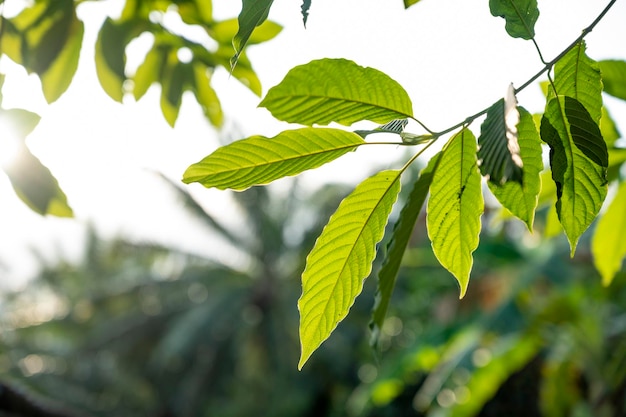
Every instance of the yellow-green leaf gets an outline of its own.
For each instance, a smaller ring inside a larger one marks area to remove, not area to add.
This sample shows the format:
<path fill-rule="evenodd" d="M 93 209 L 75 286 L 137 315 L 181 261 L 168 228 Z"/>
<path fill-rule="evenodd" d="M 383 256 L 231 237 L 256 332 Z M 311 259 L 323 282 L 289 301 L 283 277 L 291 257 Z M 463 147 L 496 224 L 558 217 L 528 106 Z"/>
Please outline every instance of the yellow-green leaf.
<path fill-rule="evenodd" d="M 470 129 L 464 129 L 454 136 L 444 149 L 430 188 L 430 196 L 427 206 L 427 226 L 434 253 L 441 264 L 454 275 L 460 285 L 460 299 L 466 292 L 473 263 L 472 253 L 478 246 L 481 227 L 481 217 L 484 207 L 481 185 L 481 176 L 478 169 L 476 156 L 477 146 L 476 140 Z"/>
<path fill-rule="evenodd" d="M 201 161 L 190 166 L 184 174 L 183 179 L 185 183 L 199 182 L 205 186 L 226 189 L 243 190 L 255 185 L 267 184 L 277 179 L 298 174 L 306 170 L 316 168 L 339 157 L 365 143 L 361 137 L 354 133 L 336 129 L 310 128 L 304 128 L 282 132 L 273 138 L 256 136 L 241 140 L 219 148 Z"/>
<path fill-rule="evenodd" d="M 605 92 L 615 97 L 626 100 L 626 61 L 614 60 L 605 60 L 598 63 L 600 69 Z"/>
<path fill-rule="evenodd" d="M 598 221 L 594 235 L 592 239 L 591 248 L 594 258 L 594 263 L 596 267 L 601 274 L 603 284 L 607 286 L 612 282 L 614 276 L 621 268 L 626 252 L 626 182 L 621 182 L 614 198 L 606 211 Z"/>
<path fill-rule="evenodd" d="M 194 78 L 194 87 L 193 92 L 198 102 L 201 106 L 205 115 L 215 127 L 221 127 L 223 120 L 223 114 L 219 99 L 215 90 L 211 87 L 210 82 L 209 70 L 204 66 L 200 64 L 193 66 Z"/>
<path fill-rule="evenodd" d="M 342 201 L 317 240 L 313 249 L 307 258 L 306 267 L 302 275 L 302 295 L 299 301 L 301 354 L 298 368 L 301 369 L 313 352 L 328 338 L 339 322 L 345 318 L 355 299 L 362 290 L 364 279 L 370 274 L 373 261 L 376 255 L 376 245 L 382 239 L 387 221 L 400 189 L 400 171 L 383 171 L 369 178 L 356 187 L 354 191 Z"/>
<path fill-rule="evenodd" d="M 238 19 L 230 19 L 224 21 L 213 23 L 208 30 L 210 36 L 219 43 L 231 45 L 234 38 L 238 30 Z M 266 20 L 254 29 L 247 42 L 248 45 L 257 44 L 270 40 L 279 34 L 282 30 L 282 26 L 272 21 Z"/>

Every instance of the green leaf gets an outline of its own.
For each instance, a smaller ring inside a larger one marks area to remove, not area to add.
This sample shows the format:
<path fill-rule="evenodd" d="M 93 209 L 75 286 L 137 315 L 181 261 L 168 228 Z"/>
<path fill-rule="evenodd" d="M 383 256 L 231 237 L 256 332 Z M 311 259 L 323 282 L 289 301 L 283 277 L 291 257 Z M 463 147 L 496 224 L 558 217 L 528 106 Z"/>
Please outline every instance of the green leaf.
<path fill-rule="evenodd" d="M 310 10 L 312 0 L 303 0 L 302 6 L 301 7 L 301 11 L 303 19 L 303 23 L 305 27 L 307 22 L 309 13 L 309 8 Z"/>
<path fill-rule="evenodd" d="M 259 79 L 252 67 L 244 52 L 239 57 L 237 66 L 231 71 L 231 75 L 237 79 L 259 97 L 262 93 L 262 87 Z M 232 46 L 220 45 L 214 55 L 220 65 L 224 66 L 226 68 L 230 68 L 229 60 L 232 55 Z"/>
<path fill-rule="evenodd" d="M 477 148 L 476 139 L 470 130 L 464 129 L 453 137 L 444 149 L 439 166 L 434 175 L 430 189 L 430 196 L 427 207 L 427 226 L 434 253 L 441 264 L 456 277 L 460 287 L 460 299 L 465 295 L 473 262 L 472 253 L 478 246 L 481 223 L 480 219 L 484 209 L 484 204 L 481 189 L 481 176 L 477 166 L 476 154 Z"/>
<path fill-rule="evenodd" d="M 372 334 L 369 342 L 373 346 L 377 343 L 385 318 L 403 255 L 407 247 L 421 209 L 426 199 L 433 175 L 439 164 L 441 153 L 432 157 L 427 167 L 423 169 L 414 185 L 406 203 L 402 209 L 398 220 L 394 226 L 392 237 L 387 247 L 387 254 L 378 275 L 378 284 L 370 327 Z"/>
<path fill-rule="evenodd" d="M 421 0 L 404 0 L 404 5 L 405 9 L 407 9 L 411 6 L 418 3 Z"/>
<path fill-rule="evenodd" d="M 160 104 L 164 117 L 170 126 L 173 128 L 177 119 L 182 101 L 182 96 L 185 89 L 185 85 L 193 80 L 193 76 L 191 73 L 191 68 L 189 64 L 178 62 L 175 53 L 169 53 L 167 66 L 163 72 L 161 82 L 162 87 L 161 91 Z"/>
<path fill-rule="evenodd" d="M 608 148 L 614 147 L 615 143 L 621 136 L 621 135 L 613 119 L 604 105 L 602 108 L 602 116 L 600 122 L 600 129 L 603 137 L 606 143 Z"/>
<path fill-rule="evenodd" d="M 232 41 L 233 46 L 235 50 L 235 54 L 231 59 L 231 69 L 235 67 L 240 56 L 251 35 L 255 28 L 263 23 L 267 19 L 273 0 L 242 0 L 242 10 L 238 17 L 239 28 Z"/>
<path fill-rule="evenodd" d="M 234 38 L 238 30 L 238 19 L 229 19 L 224 21 L 214 23 L 207 29 L 211 37 L 219 43 L 222 44 L 231 46 L 233 38 Z M 270 40 L 279 34 L 282 30 L 282 26 L 272 21 L 266 20 L 254 29 L 247 42 L 247 45 L 258 44 Z"/>
<path fill-rule="evenodd" d="M 518 136 L 517 125 L 519 121 L 519 112 L 514 104 L 507 110 L 505 106 L 505 100 L 501 99 L 489 108 L 485 121 L 481 124 L 481 133 L 478 139 L 478 155 L 480 171 L 492 183 L 501 185 L 512 180 L 522 184 L 523 178 L 523 164 L 520 154 L 520 148 L 518 142 Z"/>
<path fill-rule="evenodd" d="M 570 97 L 559 96 L 548 103 L 541 125 L 541 137 L 550 147 L 550 162 L 552 170 L 552 177 L 557 187 L 557 213 L 570 243 L 572 256 L 575 251 L 578 239 L 595 218 L 602 206 L 607 190 L 606 168 L 608 164 L 608 152 L 598 127 L 582 104 Z"/>
<path fill-rule="evenodd" d="M 520 120 L 517 126 L 518 132 L 518 141 L 520 149 L 520 154 L 523 164 L 523 183 L 510 182 L 500 185 L 489 182 L 489 188 L 503 206 L 527 225 L 528 229 L 532 232 L 535 212 L 537 206 L 539 193 L 541 189 L 540 173 L 543 168 L 541 142 L 532 115 L 523 108 L 519 106 Z"/>
<path fill-rule="evenodd" d="M 161 47 L 155 45 L 154 47 L 149 50 L 145 57 L 144 62 L 140 64 L 133 78 L 133 95 L 136 101 L 142 98 L 148 90 L 150 86 L 159 80 L 165 64 L 168 51 Z"/>
<path fill-rule="evenodd" d="M 619 187 L 613 200 L 606 211 L 597 223 L 596 229 L 591 244 L 591 248 L 594 258 L 594 263 L 596 267 L 601 274 L 603 284 L 606 286 L 610 285 L 615 275 L 621 268 L 623 260 L 626 255 L 626 221 L 626 182 L 622 182 Z"/>
<path fill-rule="evenodd" d="M 98 34 L 95 50 L 95 55 L 96 71 L 101 85 L 106 93 L 115 101 L 122 102 L 124 91 L 124 83 L 126 80 L 125 69 L 126 61 L 125 50 L 130 40 L 138 36 L 143 32 L 149 29 L 146 23 L 142 21 L 132 20 L 117 22 L 108 17 L 104 22 Z"/>
<path fill-rule="evenodd" d="M 291 69 L 280 84 L 270 89 L 259 106 L 267 108 L 275 118 L 284 121 L 306 125 L 320 124 L 326 125 L 332 122 L 348 125 L 363 120 L 369 120 L 378 123 L 386 123 L 393 119 L 408 118 L 412 117 L 412 103 L 406 91 L 395 81 L 385 74 L 375 69 L 362 67 L 351 61 L 343 59 L 320 59 Z"/>
<path fill-rule="evenodd" d="M 400 171 L 382 171 L 358 185 L 353 192 L 342 201 L 317 240 L 313 249 L 307 258 L 306 267 L 302 275 L 302 295 L 299 301 L 301 354 L 298 368 L 301 369 L 313 352 L 328 338 L 339 322 L 345 318 L 355 299 L 362 290 L 364 279 L 370 274 L 373 261 L 376 255 L 376 245 L 382 239 L 387 221 L 400 189 Z"/>
<path fill-rule="evenodd" d="M 351 132 L 336 129 L 322 128 L 303 128 L 301 129 L 285 131 L 272 138 L 255 136 L 221 147 L 199 162 L 190 166 L 184 174 L 183 179 L 185 183 L 198 182 L 207 187 L 215 187 L 221 189 L 243 190 L 255 185 L 267 184 L 277 179 L 298 174 L 306 170 L 316 168 L 337 158 L 365 143 L 362 138 Z"/>
<path fill-rule="evenodd" d="M 601 74 L 605 92 L 615 97 L 626 100 L 626 61 L 616 60 L 605 60 L 598 62 Z"/>
<path fill-rule="evenodd" d="M 223 124 L 223 114 L 219 99 L 215 90 L 211 87 L 210 82 L 209 70 L 204 65 L 193 65 L 194 79 L 194 87 L 193 92 L 205 115 L 214 126 L 219 127 Z"/>
<path fill-rule="evenodd" d="M 554 82 L 557 94 L 559 95 L 572 97 L 582 104 L 590 114 L 592 119 L 596 124 L 600 123 L 602 104 L 602 83 L 599 66 L 596 62 L 588 57 L 585 52 L 586 48 L 584 40 L 582 41 L 555 64 L 555 78 Z M 554 90 L 550 87 L 548 97 L 548 102 L 556 96 Z"/>
<path fill-rule="evenodd" d="M 535 24 L 539 16 L 539 12 L 536 0 L 489 0 L 490 11 L 493 16 L 502 17 L 506 20 L 505 28 L 507 32 L 511 37 L 524 39 L 528 40 L 534 38 L 535 34 L 534 29 Z"/>

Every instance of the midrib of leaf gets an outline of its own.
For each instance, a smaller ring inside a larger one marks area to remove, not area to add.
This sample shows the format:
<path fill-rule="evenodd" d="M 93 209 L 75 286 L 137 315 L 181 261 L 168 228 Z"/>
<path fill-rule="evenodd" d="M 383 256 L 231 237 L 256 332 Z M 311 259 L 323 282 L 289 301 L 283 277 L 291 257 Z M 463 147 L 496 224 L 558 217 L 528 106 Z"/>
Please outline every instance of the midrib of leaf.
<path fill-rule="evenodd" d="M 532 32 L 528 26 L 524 17 L 518 8 L 514 0 L 508 0 L 511 4 L 515 11 L 519 19 L 523 24 L 528 34 L 530 39 L 533 39 Z"/>

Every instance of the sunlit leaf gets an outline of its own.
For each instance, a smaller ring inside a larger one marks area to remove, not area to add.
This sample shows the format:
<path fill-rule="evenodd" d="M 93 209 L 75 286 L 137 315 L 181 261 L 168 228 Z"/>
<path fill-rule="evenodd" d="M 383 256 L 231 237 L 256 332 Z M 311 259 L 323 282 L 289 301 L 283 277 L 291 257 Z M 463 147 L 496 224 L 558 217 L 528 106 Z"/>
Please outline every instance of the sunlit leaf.
<path fill-rule="evenodd" d="M 598 62 L 601 74 L 605 92 L 615 97 L 626 100 L 626 61 L 616 60 L 604 60 Z"/>
<path fill-rule="evenodd" d="M 244 51 L 240 56 L 236 67 L 231 71 L 231 75 L 237 79 L 259 97 L 262 93 L 262 88 L 261 83 Z M 226 68 L 230 66 L 229 61 L 233 51 L 232 46 L 220 45 L 214 56 L 220 64 Z"/>
<path fill-rule="evenodd" d="M 370 328 L 372 332 L 370 342 L 372 346 L 377 343 L 386 315 L 397 276 L 404 253 L 407 247 L 418 217 L 425 200 L 435 172 L 439 163 L 441 154 L 438 154 L 431 158 L 427 167 L 422 170 L 406 202 L 394 227 L 392 236 L 387 248 L 387 254 L 378 275 L 378 285 L 375 297 L 375 303 L 370 324 Z"/>
<path fill-rule="evenodd" d="M 444 149 L 430 188 L 430 196 L 427 206 L 427 221 L 428 233 L 434 253 L 441 264 L 456 277 L 460 287 L 460 297 L 464 297 L 468 284 L 473 262 L 472 252 L 478 247 L 481 224 L 480 220 L 484 207 L 481 185 L 481 177 L 477 164 L 476 156 L 477 146 L 475 137 L 470 130 L 464 129 L 455 135 Z"/>
<path fill-rule="evenodd" d="M 509 115 L 505 110 L 505 100 L 501 99 L 488 110 L 486 119 L 481 126 L 481 133 L 478 139 L 478 151 L 479 165 L 481 172 L 491 182 L 501 185 L 509 181 L 514 181 L 521 184 L 523 180 L 523 162 L 520 156 L 520 148 L 518 142 L 517 124 L 519 123 L 519 112 L 515 106 L 509 110 Z M 507 117 L 515 120 L 507 122 Z"/>
<path fill-rule="evenodd" d="M 418 3 L 421 0 L 404 0 L 404 5 L 405 9 L 408 8 L 413 5 Z"/>
<path fill-rule="evenodd" d="M 170 53 L 167 66 L 162 75 L 161 83 L 162 87 L 161 91 L 160 104 L 163 115 L 170 126 L 174 127 L 176 121 L 179 113 L 182 102 L 182 98 L 186 83 L 191 82 L 193 78 L 190 65 L 178 62 L 173 53 Z"/>
<path fill-rule="evenodd" d="M 574 253 L 579 238 L 595 218 L 601 207 L 607 192 L 606 168 L 608 164 L 608 153 L 599 129 L 585 108 L 572 97 L 560 97 L 549 101 L 541 126 L 541 137 L 550 147 L 550 161 L 553 179 L 557 186 L 557 200 L 556 207 L 559 219 L 569 240 L 572 254 Z"/>
<path fill-rule="evenodd" d="M 557 94 L 563 96 L 568 96 L 574 98 L 584 106 L 589 113 L 592 119 L 596 124 L 600 123 L 602 104 L 602 83 L 599 66 L 596 62 L 588 57 L 585 52 L 586 48 L 585 42 L 581 41 L 556 63 L 555 68 L 555 77 L 554 81 Z M 548 101 L 555 97 L 554 90 L 549 87 Z"/>
<path fill-rule="evenodd" d="M 239 28 L 232 41 L 233 46 L 235 50 L 235 54 L 231 60 L 231 68 L 235 67 L 240 56 L 251 35 L 255 28 L 263 23 L 267 19 L 273 0 L 242 0 L 242 9 L 238 17 Z"/>
<path fill-rule="evenodd" d="M 532 231 L 535 211 L 538 201 L 538 195 L 541 189 L 540 174 L 543 168 L 541 141 L 531 114 L 519 106 L 520 121 L 517 126 L 518 132 L 518 141 L 520 149 L 520 155 L 523 162 L 523 183 L 510 182 L 500 185 L 489 182 L 489 187 L 493 193 L 503 206 L 527 225 L 529 230 Z"/>
<path fill-rule="evenodd" d="M 328 338 L 339 322 L 345 318 L 355 299 L 362 290 L 364 279 L 369 275 L 376 252 L 376 245 L 382 239 L 387 221 L 400 189 L 400 171 L 383 171 L 369 178 L 356 187 L 354 191 L 342 201 L 317 240 L 313 249 L 307 258 L 306 267 L 302 275 L 302 295 L 299 301 L 301 354 L 298 368 L 301 369 L 313 352 Z"/>
<path fill-rule="evenodd" d="M 598 221 L 591 244 L 591 248 L 594 258 L 594 264 L 602 276 L 602 281 L 604 285 L 609 285 L 612 281 L 614 276 L 621 268 L 624 259 L 626 255 L 626 220 L 626 182 L 621 182 L 614 198 L 606 211 Z"/>
<path fill-rule="evenodd" d="M 210 36 L 219 43 L 231 46 L 233 39 L 237 33 L 238 29 L 238 19 L 228 19 L 228 20 L 217 22 L 211 25 L 208 29 Z M 282 26 L 272 21 L 266 20 L 254 29 L 247 42 L 247 45 L 258 44 L 270 40 L 279 34 L 282 30 Z"/>
<path fill-rule="evenodd" d="M 205 115 L 215 127 L 221 127 L 223 120 L 223 114 L 219 99 L 215 90 L 211 87 L 209 74 L 207 68 L 201 65 L 194 65 L 193 69 L 194 77 L 194 87 L 193 92 Z"/>
<path fill-rule="evenodd" d="M 610 148 L 609 151 L 609 166 L 607 172 L 607 179 L 609 182 L 619 178 L 621 169 L 623 164 L 626 163 L 626 148 Z"/>
<path fill-rule="evenodd" d="M 511 37 L 529 40 L 535 36 L 534 27 L 539 16 L 539 12 L 536 0 L 489 0 L 490 13 L 494 16 L 503 17 L 506 21 L 505 28 L 507 32 Z"/>
<path fill-rule="evenodd" d="M 278 120 L 307 125 L 319 124 L 326 125 L 332 122 L 348 125 L 364 119 L 379 123 L 386 123 L 394 119 L 412 117 L 412 103 L 407 93 L 398 83 L 382 72 L 368 67 L 362 67 L 351 61 L 343 59 L 320 59 L 291 69 L 279 85 L 271 88 L 259 106 L 267 108 Z"/>
<path fill-rule="evenodd" d="M 167 51 L 157 46 L 155 46 L 149 50 L 145 57 L 144 62 L 139 65 L 133 78 L 133 95 L 136 101 L 137 100 L 141 99 L 151 85 L 159 80 L 165 63 L 166 61 Z"/>
<path fill-rule="evenodd" d="M 216 187 L 220 189 L 228 189 L 243 190 L 254 185 L 266 184 L 283 177 L 295 175 L 309 169 L 316 168 L 341 156 L 364 143 L 363 139 L 354 133 L 336 129 L 304 128 L 300 129 L 285 131 L 272 138 L 257 136 L 234 142 L 217 150 L 199 162 L 190 166 L 184 174 L 183 179 L 185 183 L 198 182 L 207 187 Z"/>
<path fill-rule="evenodd" d="M 303 23 L 306 28 L 307 19 L 308 21 L 309 10 L 311 6 L 311 1 L 313 0 L 303 0 L 302 6 L 301 7 L 301 11 L 303 19 Z"/>

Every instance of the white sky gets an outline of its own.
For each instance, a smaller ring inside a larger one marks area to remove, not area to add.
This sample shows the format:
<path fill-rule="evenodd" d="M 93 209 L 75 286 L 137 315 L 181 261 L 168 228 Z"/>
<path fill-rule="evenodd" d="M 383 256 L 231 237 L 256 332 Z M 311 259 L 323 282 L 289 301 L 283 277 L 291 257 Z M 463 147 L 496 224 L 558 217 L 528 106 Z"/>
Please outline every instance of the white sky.
<path fill-rule="evenodd" d="M 158 87 L 153 87 L 138 104 L 129 99 L 123 106 L 110 100 L 98 85 L 93 62 L 93 44 L 103 13 L 119 11 L 120 0 L 84 4 L 78 13 L 88 24 L 79 70 L 69 91 L 51 107 L 44 104 L 36 78 L 12 70 L 4 86 L 5 107 L 23 107 L 43 115 L 41 123 L 28 140 L 29 147 L 56 176 L 76 213 L 76 219 L 59 219 L 33 214 L 18 200 L 5 176 L 0 173 L 0 263 L 8 263 L 9 270 L 0 269 L 0 287 L 12 286 L 37 270 L 30 252 L 33 248 L 50 258 L 74 256 L 86 224 L 93 222 L 107 236 L 121 234 L 136 239 L 169 242 L 199 253 L 214 254 L 218 244 L 203 230 L 199 230 L 178 208 L 150 170 L 158 171 L 178 180 L 187 166 L 215 150 L 218 135 L 236 140 L 252 134 L 274 135 L 289 125 L 274 120 L 265 109 L 257 109 L 258 99 L 222 70 L 213 78 L 227 118 L 226 128 L 219 133 L 208 124 L 192 97 L 185 98 L 175 130 L 168 127 L 159 110 Z M 269 17 L 286 27 L 276 39 L 249 49 L 249 55 L 265 90 L 279 82 L 291 67 L 324 57 L 347 58 L 385 72 L 401 84 L 412 98 L 415 116 L 436 131 L 452 125 L 501 98 L 510 82 L 518 86 L 542 67 L 531 42 L 509 38 L 504 29 L 504 20 L 490 16 L 487 0 L 425 0 L 405 11 L 400 0 L 313 0 L 306 31 L 302 26 L 299 1 L 276 0 Z M 546 60 L 555 56 L 587 26 L 608 2 L 597 0 L 551 0 L 538 2 L 541 14 L 536 27 L 537 39 Z M 338 179 L 360 182 L 374 163 L 399 167 L 397 160 L 405 150 L 393 147 L 366 147 L 318 170 L 303 175 L 308 185 Z M 611 58 L 626 59 L 626 1 L 620 0 L 587 38 L 589 56 L 597 60 Z M 213 213 L 236 225 L 238 220 L 228 205 L 228 192 L 208 190 L 196 184 L 188 187 Z M 539 87 L 531 86 L 517 97 L 521 105 L 532 111 L 541 111 L 543 104 Z M 235 17 L 241 4 L 235 1 L 214 0 L 215 15 L 222 18 Z M 614 100 L 606 103 L 615 118 L 626 131 L 626 106 Z M 4 61 L 1 68 L 7 72 L 10 67 Z M 478 133 L 479 122 L 471 126 Z"/>

